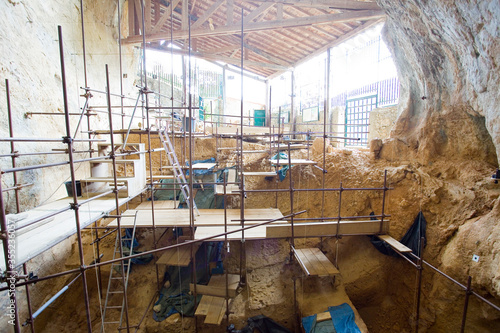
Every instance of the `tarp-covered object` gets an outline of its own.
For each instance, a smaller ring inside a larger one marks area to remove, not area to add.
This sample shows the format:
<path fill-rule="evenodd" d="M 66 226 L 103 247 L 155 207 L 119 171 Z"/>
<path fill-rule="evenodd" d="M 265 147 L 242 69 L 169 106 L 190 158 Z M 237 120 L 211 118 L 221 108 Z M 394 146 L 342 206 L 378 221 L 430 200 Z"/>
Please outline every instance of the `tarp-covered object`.
<path fill-rule="evenodd" d="M 291 331 L 281 325 L 277 323 L 273 320 L 263 315 L 259 315 L 252 317 L 247 320 L 248 325 L 240 330 L 235 330 L 233 325 L 229 326 L 227 331 L 230 333 L 257 333 L 255 332 L 262 333 L 291 333 Z"/>
<path fill-rule="evenodd" d="M 420 257 L 421 252 L 420 245 L 420 240 L 423 236 L 424 240 L 424 248 L 426 245 L 426 226 L 427 222 L 422 212 L 420 211 L 414 221 L 412 225 L 401 239 L 399 242 L 411 249 L 414 254 Z M 371 242 L 382 254 L 398 257 L 398 253 L 391 248 L 390 245 L 374 236 L 371 236 Z"/>
<path fill-rule="evenodd" d="M 355 315 L 349 304 L 344 303 L 338 306 L 331 307 L 327 308 L 330 313 L 331 320 L 326 320 L 318 323 L 316 320 L 317 315 L 302 318 L 302 323 L 306 333 L 361 333 L 361 332 L 355 322 Z"/>

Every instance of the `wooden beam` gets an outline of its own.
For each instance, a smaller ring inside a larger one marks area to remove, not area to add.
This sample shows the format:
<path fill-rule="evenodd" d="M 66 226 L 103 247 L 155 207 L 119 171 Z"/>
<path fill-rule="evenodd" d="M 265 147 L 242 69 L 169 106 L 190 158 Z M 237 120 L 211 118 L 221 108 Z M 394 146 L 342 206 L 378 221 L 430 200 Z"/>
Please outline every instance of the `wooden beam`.
<path fill-rule="evenodd" d="M 239 45 L 235 44 L 233 45 L 229 45 L 229 46 L 211 49 L 204 51 L 204 53 L 209 54 L 219 54 L 223 53 L 240 49 L 242 47 Z"/>
<path fill-rule="evenodd" d="M 323 222 L 319 223 L 294 223 L 294 237 L 310 237 L 333 236 L 337 235 L 337 222 Z M 338 230 L 338 235 L 361 235 L 378 234 L 380 230 L 380 221 L 345 221 L 340 223 Z M 266 228 L 266 238 L 286 238 L 291 237 L 291 224 L 282 224 L 280 225 L 268 225 Z M 387 232 L 389 225 L 389 221 L 383 221 L 383 232 Z"/>
<path fill-rule="evenodd" d="M 170 5 L 161 17 L 159 21 L 158 20 L 152 30 L 152 34 L 158 33 L 162 30 L 161 29 L 166 22 L 170 17 L 170 11 L 175 9 L 179 3 L 181 1 L 179 0 L 174 0 L 174 1 L 170 3 Z"/>
<path fill-rule="evenodd" d="M 248 24 L 249 23 L 261 14 L 267 12 L 270 8 L 274 6 L 274 3 L 266 3 L 262 4 L 257 8 L 244 17 L 244 25 Z"/>
<path fill-rule="evenodd" d="M 191 52 L 191 55 L 200 58 L 208 60 L 217 61 L 222 61 L 226 63 L 238 66 L 241 64 L 239 59 L 217 56 L 219 55 L 208 54 L 204 52 Z M 275 70 L 286 70 L 287 67 L 279 65 L 272 64 L 260 62 L 250 61 L 245 61 L 245 65 L 256 67 L 267 68 Z M 187 55 L 189 53 L 185 50 L 180 50 L 174 49 L 173 52 L 175 54 Z M 172 50 L 164 48 L 152 48 L 159 51 L 172 52 Z"/>
<path fill-rule="evenodd" d="M 227 0 L 226 9 L 226 26 L 231 26 L 234 22 L 234 16 L 233 18 L 234 10 L 234 0 Z"/>
<path fill-rule="evenodd" d="M 182 0 L 182 15 L 181 26 L 181 30 L 185 32 L 186 34 L 187 35 L 182 38 L 188 38 L 188 27 L 189 21 L 188 23 L 189 17 L 189 0 Z"/>
<path fill-rule="evenodd" d="M 307 56 L 294 64 L 293 63 L 293 67 L 296 67 L 305 62 L 311 59 L 324 52 L 328 49 L 336 46 L 344 42 L 377 24 L 383 21 L 383 19 L 377 19 L 375 20 L 371 20 L 363 23 L 358 27 L 343 35 L 338 38 L 331 43 L 326 45 Z M 268 77 L 269 80 L 279 76 L 285 72 L 277 72 Z"/>
<path fill-rule="evenodd" d="M 412 250 L 406 246 L 395 239 L 388 235 L 378 235 L 377 237 L 382 240 L 389 244 L 391 247 L 402 253 L 407 253 L 412 252 Z"/>
<path fill-rule="evenodd" d="M 129 36 L 131 36 L 135 35 L 135 2 L 130 0 L 128 2 L 128 21 L 129 27 L 128 32 Z"/>
<path fill-rule="evenodd" d="M 380 8 L 375 1 L 371 2 L 350 0 L 285 0 L 252 0 L 252 2 L 259 3 L 281 3 L 292 6 L 301 7 L 307 7 L 326 8 L 335 9 L 358 10 L 375 10 Z M 235 0 L 237 1 L 244 2 L 248 0 Z"/>
<path fill-rule="evenodd" d="M 277 13 L 276 16 L 276 20 L 283 20 L 283 3 L 278 3 L 276 6 Z"/>
<path fill-rule="evenodd" d="M 363 21 L 384 18 L 385 16 L 384 12 L 380 10 L 369 10 L 365 11 L 360 11 L 314 16 L 291 19 L 276 21 L 256 22 L 252 22 L 246 25 L 245 29 L 245 33 L 268 30 L 305 26 L 309 25 L 328 24 L 353 21 Z M 240 32 L 241 28 L 239 24 L 229 26 L 219 27 L 213 30 L 209 29 L 196 29 L 191 31 L 191 37 L 198 37 L 220 35 L 225 35 L 236 34 Z M 147 41 L 154 41 L 168 38 L 166 33 L 158 33 L 147 36 Z M 172 34 L 174 39 L 183 39 L 188 37 L 188 31 L 176 31 Z M 142 41 L 142 36 L 130 36 L 124 40 L 124 43 L 137 43 Z"/>
<path fill-rule="evenodd" d="M 207 21 L 210 16 L 216 11 L 217 11 L 220 6 L 226 1 L 224 0 L 219 0 L 214 3 L 213 3 L 211 7 L 206 10 L 201 17 L 199 17 L 197 21 L 192 24 L 191 29 L 195 29 L 200 27 L 203 23 Z"/>
<path fill-rule="evenodd" d="M 153 0 L 144 0 L 144 11 L 145 25 L 145 29 L 147 34 L 151 33 L 152 21 L 152 10 L 151 1 Z"/>

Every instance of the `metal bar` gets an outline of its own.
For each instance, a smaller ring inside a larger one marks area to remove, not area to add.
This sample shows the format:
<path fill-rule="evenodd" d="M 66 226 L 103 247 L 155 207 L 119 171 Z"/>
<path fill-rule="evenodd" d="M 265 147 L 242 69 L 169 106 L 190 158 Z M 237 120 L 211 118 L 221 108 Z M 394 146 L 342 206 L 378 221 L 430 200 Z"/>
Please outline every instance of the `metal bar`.
<path fill-rule="evenodd" d="M 28 117 L 34 115 L 53 115 L 62 116 L 66 115 L 64 113 L 52 112 L 26 112 L 25 115 L 26 116 Z M 68 115 L 73 116 L 82 116 L 82 113 L 78 113 L 74 112 L 76 113 L 71 113 Z M 89 115 L 95 116 L 98 114 L 90 114 Z"/>
<path fill-rule="evenodd" d="M 27 322 L 30 326 L 31 333 L 35 333 L 34 320 L 32 310 L 31 300 L 30 293 L 29 289 L 30 289 L 28 285 L 25 285 L 27 304 L 28 308 L 28 312 L 29 318 L 28 316 Z M 28 272 L 26 263 L 23 263 L 23 274 L 28 277 Z"/>
<path fill-rule="evenodd" d="M 10 96 L 10 92 L 9 83 L 8 79 L 5 80 L 6 88 L 6 92 L 7 108 L 8 114 L 9 134 L 12 139 L 14 136 L 12 118 L 12 114 Z M 13 183 L 15 191 L 16 212 L 19 213 L 20 211 L 19 196 L 19 192 L 17 175 L 14 171 L 13 176 Z M 14 155 L 16 152 L 15 148 L 15 144 L 13 141 L 10 143 L 11 149 L 11 154 L 12 154 L 11 158 L 12 168 L 16 168 L 16 155 Z"/>
<path fill-rule="evenodd" d="M 387 188 L 387 170 L 384 170 L 384 186 L 383 195 L 381 220 L 380 221 L 380 226 L 379 233 L 382 233 L 383 231 L 383 226 L 385 207 L 385 203 Z M 423 251 L 423 247 L 422 246 L 421 251 Z"/>
<path fill-rule="evenodd" d="M 113 130 L 113 124 L 112 120 L 111 107 L 108 110 L 109 125 L 110 133 L 111 151 L 110 155 L 112 162 L 113 175 L 114 183 L 114 187 L 116 210 L 118 216 L 120 213 L 119 206 L 120 208 L 118 193 L 117 181 L 116 164 L 115 150 Z M 120 261 L 122 283 L 123 285 L 123 299 L 125 316 L 127 328 L 129 327 L 128 309 L 127 294 L 127 287 L 125 281 L 125 272 L 124 265 L 123 261 Z M 121 232 L 121 218 L 119 217 L 117 219 L 119 248 L 120 258 L 123 258 L 123 250 Z M 106 63 L 105 67 L 107 94 L 107 99 L 108 105 L 111 105 L 110 92 L 109 94 L 110 89 L 109 72 L 108 66 Z M 126 332 L 129 332 L 128 328 Z"/>
<path fill-rule="evenodd" d="M 289 185 L 290 207 L 290 213 L 293 214 L 294 210 L 294 193 L 292 177 L 292 169 L 290 167 L 289 172 Z M 289 252 L 290 258 L 290 262 L 292 262 L 293 258 L 293 252 L 295 245 L 294 223 L 294 218 L 292 214 L 290 222 L 291 224 L 290 254 Z M 290 143 L 288 143 L 288 159 L 289 165 L 291 166 L 291 154 Z"/>
<path fill-rule="evenodd" d="M 15 260 L 16 256 L 15 251 L 15 234 L 11 224 L 8 225 L 7 219 L 5 213 L 5 208 L 3 196 L 1 192 L 2 184 L 0 172 L 0 205 L 1 209 L 0 218 L 0 224 L 2 236 L 2 241 L 6 271 L 6 280 L 9 286 L 4 288 L 9 291 L 8 293 L 10 301 L 8 308 L 8 313 L 10 320 L 14 320 L 14 324 L 13 326 L 14 332 L 19 333 L 20 329 L 18 313 L 17 294 L 16 287 L 12 288 L 15 284 L 17 273 L 15 269 Z"/>
<path fill-rule="evenodd" d="M 92 265 L 84 266 L 85 270 L 96 268 L 126 260 L 133 259 L 145 255 L 153 254 L 172 249 L 193 244 L 207 241 L 242 231 L 242 228 L 198 239 L 175 244 L 164 247 L 142 252 L 143 253 L 133 254 L 124 258 L 118 258 L 98 263 Z M 79 273 L 81 268 L 77 268 L 43 277 L 16 283 L 16 287 L 23 286 L 27 284 L 37 283 L 43 281 L 62 276 L 74 273 Z M 247 230 L 282 220 L 290 217 L 291 214 L 279 218 L 270 220 L 260 223 L 243 227 Z M 297 216 L 307 211 L 305 209 L 292 215 Z M 1 287 L 0 292 L 7 290 L 9 287 Z"/>
<path fill-rule="evenodd" d="M 471 294 L 471 283 L 472 277 L 470 276 L 468 276 L 467 289 L 465 295 L 465 299 L 463 313 L 461 327 L 461 333 L 464 333 L 465 329 L 466 322 L 466 318 L 468 309 L 469 298 Z"/>
<path fill-rule="evenodd" d="M 17 199 L 18 195 L 18 190 L 22 188 L 34 185 L 33 183 L 30 183 L 26 184 L 19 184 L 19 185 L 8 188 L 2 190 L 2 192 L 6 192 L 14 190 L 16 191 L 16 199 Z M 16 200 L 17 211 L 18 213 L 20 212 L 19 207 L 18 201 L 20 200 Z M 15 175 L 15 171 L 13 174 Z"/>
<path fill-rule="evenodd" d="M 54 142 L 65 143 L 65 142 L 64 138 L 58 138 L 60 139 L 54 138 L 55 139 L 49 138 L 0 138 L 0 142 Z M 73 142 L 103 142 L 106 140 L 100 139 L 73 139 Z"/>
<path fill-rule="evenodd" d="M 424 246 L 425 237 L 421 237 L 420 244 L 420 258 L 418 258 L 417 263 L 417 282 L 416 299 L 415 320 L 415 332 L 418 333 L 419 328 L 420 306 L 421 297 L 422 279 L 422 272 L 423 270 L 422 261 Z"/>
<path fill-rule="evenodd" d="M 343 189 L 342 184 L 342 180 L 340 183 L 339 196 L 338 210 L 337 225 L 336 232 L 336 236 L 338 239 L 339 229 L 340 231 L 341 213 L 342 195 Z"/>
<path fill-rule="evenodd" d="M 88 332 L 92 332 L 92 325 L 90 313 L 90 306 L 88 293 L 87 282 L 84 266 L 84 258 L 83 249 L 80 226 L 79 209 L 77 196 L 76 181 L 73 159 L 73 140 L 71 136 L 68 99 L 66 87 L 66 79 L 62 31 L 61 26 L 58 26 L 59 48 L 60 54 L 61 72 L 63 96 L 65 117 L 66 136 L 65 140 L 68 146 L 68 155 L 70 167 L 71 179 L 73 194 L 73 204 L 72 208 L 74 209 L 78 244 L 79 255 L 81 267 L 80 269 L 81 273 L 83 289 L 85 304 L 87 324 L 87 328 Z"/>

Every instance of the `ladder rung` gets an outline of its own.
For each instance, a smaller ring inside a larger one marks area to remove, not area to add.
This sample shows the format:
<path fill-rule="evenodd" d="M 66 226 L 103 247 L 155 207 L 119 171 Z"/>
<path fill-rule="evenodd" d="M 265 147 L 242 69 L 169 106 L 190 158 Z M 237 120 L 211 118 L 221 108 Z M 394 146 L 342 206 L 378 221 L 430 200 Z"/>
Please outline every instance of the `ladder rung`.
<path fill-rule="evenodd" d="M 106 309 L 120 309 L 123 307 L 121 306 L 107 306 Z"/>
<path fill-rule="evenodd" d="M 107 293 L 112 294 L 123 294 L 123 291 L 110 291 Z"/>
<path fill-rule="evenodd" d="M 118 321 L 115 321 L 111 322 L 104 322 L 104 324 L 120 324 L 120 322 Z"/>

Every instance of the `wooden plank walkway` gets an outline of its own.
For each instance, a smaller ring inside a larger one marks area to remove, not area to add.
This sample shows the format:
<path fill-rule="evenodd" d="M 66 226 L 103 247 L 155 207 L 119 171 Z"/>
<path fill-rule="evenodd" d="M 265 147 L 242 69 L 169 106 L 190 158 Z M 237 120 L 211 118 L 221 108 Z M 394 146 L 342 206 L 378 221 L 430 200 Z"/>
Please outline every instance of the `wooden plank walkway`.
<path fill-rule="evenodd" d="M 293 249 L 296 258 L 299 264 L 304 271 L 308 276 L 334 276 L 340 273 L 338 270 L 319 249 L 315 248 L 306 248 L 304 249 Z"/>
<path fill-rule="evenodd" d="M 191 259 L 191 245 L 182 246 L 177 248 L 166 250 L 163 254 L 157 261 L 156 263 L 171 266 L 175 266 L 186 267 L 190 265 Z M 192 245 L 193 247 L 193 257 L 200 247 L 201 243 L 196 243 Z"/>
<path fill-rule="evenodd" d="M 299 223 L 294 223 L 294 237 L 310 237 L 333 236 L 337 234 L 337 222 L 334 221 L 330 222 L 321 222 Z M 338 228 L 338 235 L 370 235 L 378 234 L 380 231 L 380 221 L 341 221 Z M 284 238 L 291 237 L 291 224 L 273 224 L 266 227 L 266 238 Z M 387 232 L 389 227 L 389 220 L 384 220 L 382 230 L 383 234 Z"/>

